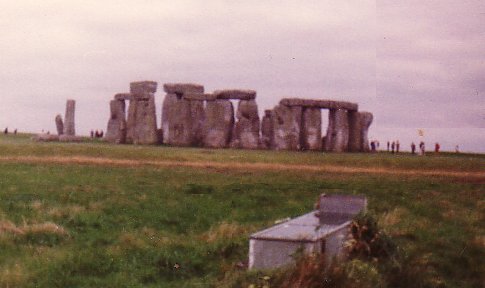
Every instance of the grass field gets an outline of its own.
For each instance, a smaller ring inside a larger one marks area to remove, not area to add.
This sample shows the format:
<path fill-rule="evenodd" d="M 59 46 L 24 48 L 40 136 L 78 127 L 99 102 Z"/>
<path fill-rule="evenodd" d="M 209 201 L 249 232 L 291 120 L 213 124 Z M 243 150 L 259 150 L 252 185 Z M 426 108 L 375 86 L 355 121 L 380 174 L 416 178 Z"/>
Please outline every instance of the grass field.
<path fill-rule="evenodd" d="M 27 135 L 1 135 L 0 140 L 0 287 L 247 287 L 258 282 L 261 275 L 276 277 L 277 271 L 249 272 L 240 267 L 247 260 L 248 235 L 272 224 L 278 219 L 297 216 L 311 210 L 316 197 L 322 193 L 364 194 L 369 198 L 369 210 L 398 245 L 402 254 L 399 287 L 485 287 L 485 155 L 443 153 L 422 157 L 405 154 L 335 154 L 291 152 L 227 150 L 119 145 L 115 146 L 97 142 L 71 144 L 59 143 L 33 143 Z M 390 273 L 379 267 L 379 263 L 369 263 L 375 266 L 384 284 Z"/>

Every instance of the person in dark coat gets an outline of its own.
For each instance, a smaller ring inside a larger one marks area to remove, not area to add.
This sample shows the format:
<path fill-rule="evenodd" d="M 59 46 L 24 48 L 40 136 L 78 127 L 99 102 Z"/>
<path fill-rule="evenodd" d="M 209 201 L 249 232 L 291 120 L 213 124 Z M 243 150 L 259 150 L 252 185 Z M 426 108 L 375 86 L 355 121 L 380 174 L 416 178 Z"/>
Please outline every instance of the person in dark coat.
<path fill-rule="evenodd" d="M 412 142 L 411 145 L 411 151 L 413 155 L 415 154 L 416 146 L 414 142 Z"/>

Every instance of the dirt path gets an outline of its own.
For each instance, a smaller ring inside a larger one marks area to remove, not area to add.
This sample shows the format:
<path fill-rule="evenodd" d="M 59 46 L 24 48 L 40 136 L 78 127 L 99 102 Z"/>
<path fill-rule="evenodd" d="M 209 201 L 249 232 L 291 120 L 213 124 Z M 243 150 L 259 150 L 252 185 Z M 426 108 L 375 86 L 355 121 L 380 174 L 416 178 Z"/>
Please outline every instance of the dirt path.
<path fill-rule="evenodd" d="M 289 171 L 293 170 L 313 172 L 321 172 L 355 174 L 372 174 L 395 175 L 422 176 L 436 176 L 445 177 L 468 178 L 485 181 L 485 173 L 481 172 L 464 172 L 458 171 L 436 170 L 397 169 L 374 167 L 354 167 L 330 165 L 314 165 L 292 164 L 268 163 L 242 163 L 234 162 L 228 163 L 209 161 L 183 162 L 179 161 L 161 161 L 141 160 L 119 159 L 79 156 L 68 157 L 66 156 L 47 156 L 43 157 L 35 156 L 4 156 L 0 158 L 0 162 L 46 164 L 73 164 L 86 165 L 109 166 L 134 167 L 144 166 L 167 167 L 184 167 L 213 169 L 253 171 L 255 170 L 274 171 Z"/>

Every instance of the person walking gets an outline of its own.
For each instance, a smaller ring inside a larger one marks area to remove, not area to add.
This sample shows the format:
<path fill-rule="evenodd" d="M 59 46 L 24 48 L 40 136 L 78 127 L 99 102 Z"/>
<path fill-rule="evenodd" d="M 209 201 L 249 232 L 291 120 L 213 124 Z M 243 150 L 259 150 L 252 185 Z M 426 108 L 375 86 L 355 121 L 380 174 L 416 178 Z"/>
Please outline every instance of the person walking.
<path fill-rule="evenodd" d="M 435 152 L 437 155 L 440 151 L 440 145 L 437 141 L 435 144 Z"/>
<path fill-rule="evenodd" d="M 412 142 L 411 145 L 411 153 L 414 155 L 415 154 L 416 146 L 414 142 Z"/>
<path fill-rule="evenodd" d="M 391 145 L 391 153 L 394 154 L 395 150 L 395 142 L 393 141 Z"/>
<path fill-rule="evenodd" d="M 425 156 L 425 143 L 422 141 L 421 141 L 419 146 L 420 150 L 420 154 L 421 156 Z"/>
<path fill-rule="evenodd" d="M 391 142 L 387 141 L 387 152 L 391 151 L 390 150 L 390 143 Z"/>

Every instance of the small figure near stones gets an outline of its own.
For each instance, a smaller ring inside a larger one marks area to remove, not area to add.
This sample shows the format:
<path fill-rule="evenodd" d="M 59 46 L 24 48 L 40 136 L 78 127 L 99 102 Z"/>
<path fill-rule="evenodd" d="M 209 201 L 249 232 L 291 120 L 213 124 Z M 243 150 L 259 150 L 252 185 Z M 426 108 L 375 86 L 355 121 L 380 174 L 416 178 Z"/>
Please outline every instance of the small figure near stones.
<path fill-rule="evenodd" d="M 376 152 L 376 145 L 375 141 L 371 141 L 370 146 L 371 144 L 371 152 Z"/>
<path fill-rule="evenodd" d="M 394 154 L 395 150 L 395 145 L 396 145 L 394 141 L 393 141 L 391 145 L 391 153 Z"/>
<path fill-rule="evenodd" d="M 90 134 L 91 139 L 95 138 L 94 137 L 94 131 L 92 130 L 91 129 Z"/>
<path fill-rule="evenodd" d="M 411 145 L 411 153 L 414 155 L 415 154 L 416 146 L 414 142 L 412 142 Z"/>
<path fill-rule="evenodd" d="M 455 147 L 455 151 L 456 153 L 460 153 L 459 146 L 460 145 L 456 145 Z"/>
<path fill-rule="evenodd" d="M 398 139 L 396 142 L 396 153 L 399 153 L 400 147 L 400 143 Z"/>
<path fill-rule="evenodd" d="M 17 129 L 14 130 L 14 135 L 17 135 Z"/>
<path fill-rule="evenodd" d="M 104 134 L 104 132 L 102 129 L 99 134 L 99 138 L 103 138 Z"/>
<path fill-rule="evenodd" d="M 440 145 L 437 141 L 435 144 L 435 152 L 437 155 L 440 151 Z"/>
<path fill-rule="evenodd" d="M 425 155 L 425 144 L 422 140 L 419 145 L 420 151 L 420 155 L 423 156 Z"/>
<path fill-rule="evenodd" d="M 390 150 L 390 141 L 387 141 L 387 152 L 391 151 Z"/>
<path fill-rule="evenodd" d="M 4 134 L 8 134 L 8 128 L 7 126 L 4 130 Z"/>

